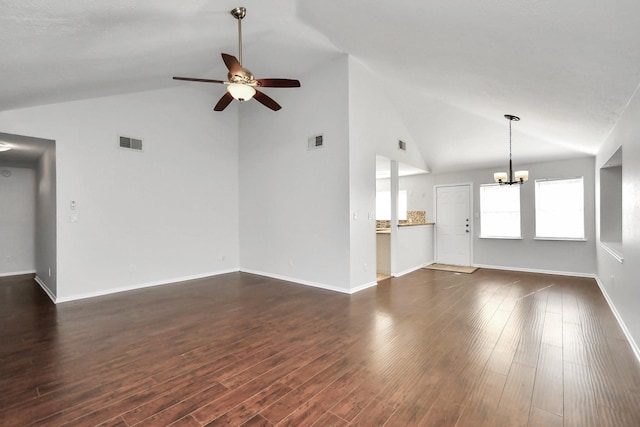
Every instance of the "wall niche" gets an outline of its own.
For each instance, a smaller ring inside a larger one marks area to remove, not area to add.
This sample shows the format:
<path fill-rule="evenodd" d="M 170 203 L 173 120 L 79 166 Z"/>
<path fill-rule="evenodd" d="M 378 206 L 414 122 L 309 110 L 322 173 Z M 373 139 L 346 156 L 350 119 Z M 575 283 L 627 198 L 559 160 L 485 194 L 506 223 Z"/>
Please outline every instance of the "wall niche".
<path fill-rule="evenodd" d="M 604 249 L 621 262 L 623 258 L 622 231 L 622 147 L 619 148 L 604 165 L 600 169 L 600 242 Z"/>

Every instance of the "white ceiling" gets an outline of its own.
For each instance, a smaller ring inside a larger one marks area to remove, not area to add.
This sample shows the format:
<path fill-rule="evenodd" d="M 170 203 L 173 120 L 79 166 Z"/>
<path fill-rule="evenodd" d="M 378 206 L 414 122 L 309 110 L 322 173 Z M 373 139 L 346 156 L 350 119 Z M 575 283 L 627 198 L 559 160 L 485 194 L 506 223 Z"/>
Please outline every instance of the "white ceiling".
<path fill-rule="evenodd" d="M 228 11 L 241 4 L 249 9 L 243 24 L 244 60 L 259 77 L 295 77 L 338 55 L 349 52 L 381 79 L 380 87 L 370 88 L 387 92 L 433 172 L 504 165 L 508 155 L 508 124 L 502 114 L 516 114 L 523 119 L 514 124 L 514 163 L 526 163 L 595 154 L 616 123 L 640 83 L 640 3 L 636 0 L 605 2 L 598 0 L 461 0 L 445 2 L 358 0 L 248 0 L 238 4 L 237 0 L 148 0 L 0 0 L 0 79 L 0 110 L 186 84 L 170 80 L 175 75 L 221 78 L 226 75 L 219 53 L 237 54 L 237 23 Z"/>

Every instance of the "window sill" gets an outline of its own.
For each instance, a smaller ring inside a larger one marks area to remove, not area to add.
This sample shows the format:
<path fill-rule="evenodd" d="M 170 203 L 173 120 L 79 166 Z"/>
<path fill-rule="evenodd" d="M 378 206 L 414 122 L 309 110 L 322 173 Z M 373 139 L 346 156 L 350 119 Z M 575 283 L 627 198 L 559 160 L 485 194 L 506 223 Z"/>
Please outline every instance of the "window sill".
<path fill-rule="evenodd" d="M 553 241 L 570 241 L 581 242 L 585 242 L 588 240 L 584 238 L 564 238 L 544 237 L 535 237 L 534 240 Z"/>
<path fill-rule="evenodd" d="M 507 240 L 523 240 L 523 238 L 521 237 L 508 237 L 490 236 L 479 236 L 480 239 L 488 239 Z"/>
<path fill-rule="evenodd" d="M 600 246 L 615 259 L 620 263 L 623 263 L 624 257 L 622 251 L 622 247 L 621 243 L 613 242 L 600 242 Z"/>

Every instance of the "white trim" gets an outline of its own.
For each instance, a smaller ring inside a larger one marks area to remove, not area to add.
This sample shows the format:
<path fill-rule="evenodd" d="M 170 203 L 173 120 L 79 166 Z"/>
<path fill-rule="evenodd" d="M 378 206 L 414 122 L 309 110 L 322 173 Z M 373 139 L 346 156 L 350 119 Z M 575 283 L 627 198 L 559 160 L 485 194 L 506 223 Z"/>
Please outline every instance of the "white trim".
<path fill-rule="evenodd" d="M 624 259 L 624 256 L 620 253 L 608 245 L 604 242 L 600 242 L 600 247 L 604 250 L 620 263 L 623 263 Z"/>
<path fill-rule="evenodd" d="M 149 282 L 114 288 L 87 293 L 60 297 L 58 297 L 54 300 L 56 304 L 61 303 L 107 295 L 134 290 L 142 289 L 150 287 L 172 284 L 185 281 L 205 278 L 230 273 L 237 272 L 240 270 L 236 269 L 230 269 L 187 276 L 158 281 Z"/>
<path fill-rule="evenodd" d="M 354 294 L 363 290 L 377 286 L 378 282 L 377 281 L 373 281 L 350 289 L 350 294 Z"/>
<path fill-rule="evenodd" d="M 424 263 L 415 267 L 410 268 L 398 273 L 393 275 L 395 277 L 400 277 L 413 272 L 420 269 L 432 264 L 436 262 L 433 259 L 432 261 Z"/>
<path fill-rule="evenodd" d="M 628 341 L 638 361 L 640 362 L 640 349 L 637 344 L 634 340 L 631 334 L 623 320 L 622 316 L 620 314 L 617 310 L 613 302 L 609 296 L 604 286 L 599 277 L 596 274 L 594 277 L 603 295 L 620 326 Z"/>
<path fill-rule="evenodd" d="M 589 241 L 585 238 L 575 238 L 555 237 L 534 237 L 534 240 L 549 241 L 567 241 L 582 242 L 586 242 Z"/>
<path fill-rule="evenodd" d="M 254 270 L 241 268 L 240 271 L 246 273 L 253 274 L 286 281 L 307 286 L 338 292 L 347 294 L 354 293 L 349 290 L 317 282 L 309 281 L 270 273 Z"/>
<path fill-rule="evenodd" d="M 39 285 L 55 305 L 56 302 L 56 297 L 54 294 L 42 280 L 36 275 L 34 279 Z"/>
<path fill-rule="evenodd" d="M 15 276 L 31 274 L 35 274 L 37 272 L 34 270 L 30 270 L 28 271 L 11 272 L 7 273 L 0 273 L 0 277 L 4 277 Z"/>
<path fill-rule="evenodd" d="M 490 265 L 480 264 L 473 264 L 474 267 L 490 269 L 524 272 L 533 273 L 545 274 L 567 276 L 576 277 L 595 278 L 596 277 L 594 273 L 572 272 L 564 271 L 548 270 L 538 269 L 524 268 L 505 266 Z"/>
<path fill-rule="evenodd" d="M 434 222 L 436 225 L 438 221 L 437 216 L 437 189 L 443 187 L 469 186 L 469 222 L 470 226 L 469 235 L 469 265 L 473 265 L 474 255 L 475 221 L 474 212 L 474 182 L 469 182 L 446 184 L 438 184 L 433 186 L 433 191 L 434 209 L 436 217 Z M 438 253 L 438 247 L 437 243 L 438 239 L 438 227 L 434 227 L 434 262 L 439 262 L 437 255 Z"/>
<path fill-rule="evenodd" d="M 483 235 L 477 237 L 480 239 L 488 239 L 507 240 L 523 240 L 523 237 L 519 236 L 520 237 L 513 237 L 493 236 L 481 236 Z"/>

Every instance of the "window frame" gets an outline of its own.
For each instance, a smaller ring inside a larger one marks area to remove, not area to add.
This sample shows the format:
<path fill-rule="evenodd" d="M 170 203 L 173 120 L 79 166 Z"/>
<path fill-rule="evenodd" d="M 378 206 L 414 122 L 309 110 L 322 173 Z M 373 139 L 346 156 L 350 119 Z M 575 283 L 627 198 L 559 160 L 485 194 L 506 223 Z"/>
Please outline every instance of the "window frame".
<path fill-rule="evenodd" d="M 538 179 L 534 181 L 534 240 L 563 241 L 586 241 L 585 200 L 585 195 L 584 176 L 575 176 L 571 177 L 553 178 Z M 538 192 L 540 187 L 539 187 L 538 183 L 558 181 L 569 181 L 572 180 L 580 180 L 581 188 L 581 192 L 580 196 L 582 201 L 581 205 L 582 221 L 582 237 L 560 236 L 549 236 L 539 235 L 539 227 L 538 222 L 540 218 L 538 203 L 540 199 Z"/>
<path fill-rule="evenodd" d="M 522 195 L 520 189 L 520 183 L 513 186 L 506 186 L 503 184 L 493 184 L 481 184 L 479 187 L 480 222 L 480 233 L 479 238 L 486 239 L 518 240 L 522 240 L 522 203 L 521 199 Z M 518 192 L 517 201 L 518 210 L 517 212 L 518 218 L 517 222 L 518 226 L 518 235 L 491 235 L 485 234 L 485 227 L 483 225 L 483 217 L 485 213 L 483 206 L 483 188 L 501 188 L 499 187 L 511 188 L 516 187 Z"/>

